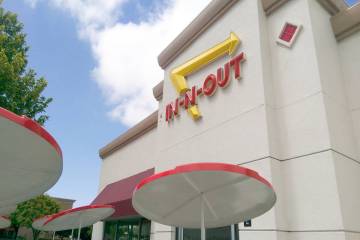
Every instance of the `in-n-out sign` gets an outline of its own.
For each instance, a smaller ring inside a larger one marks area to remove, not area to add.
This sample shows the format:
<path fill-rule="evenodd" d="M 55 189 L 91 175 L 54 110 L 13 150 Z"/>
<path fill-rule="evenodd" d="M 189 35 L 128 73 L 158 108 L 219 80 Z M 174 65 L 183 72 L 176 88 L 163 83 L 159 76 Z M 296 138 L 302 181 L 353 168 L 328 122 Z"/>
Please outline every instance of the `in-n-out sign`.
<path fill-rule="evenodd" d="M 237 79 L 241 78 L 241 64 L 245 59 L 245 54 L 242 52 L 231 59 L 222 66 L 217 69 L 216 73 L 210 73 L 204 80 L 201 87 L 194 86 L 190 89 L 187 85 L 186 80 L 186 76 L 196 71 L 220 57 L 226 54 L 231 55 L 234 51 L 240 42 L 239 38 L 233 33 L 231 33 L 229 38 L 211 48 L 194 58 L 171 71 L 171 79 L 174 86 L 180 96 L 170 103 L 166 105 L 166 121 L 169 122 L 175 116 L 179 116 L 181 108 L 187 110 L 194 120 L 200 119 L 201 115 L 197 105 L 197 99 L 201 96 L 212 96 L 218 88 L 224 88 L 228 86 L 232 74 L 236 80 Z"/>

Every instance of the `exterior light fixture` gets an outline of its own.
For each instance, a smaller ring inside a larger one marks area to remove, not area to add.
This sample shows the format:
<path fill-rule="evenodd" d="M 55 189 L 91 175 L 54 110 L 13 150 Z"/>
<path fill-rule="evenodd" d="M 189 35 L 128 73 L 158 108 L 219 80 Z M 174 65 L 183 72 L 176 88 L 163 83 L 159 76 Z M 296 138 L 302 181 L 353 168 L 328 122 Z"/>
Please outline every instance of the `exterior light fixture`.
<path fill-rule="evenodd" d="M 302 27 L 303 26 L 295 24 L 287 22 L 286 22 L 283 27 L 279 36 L 278 35 L 277 43 L 286 47 L 291 48 L 298 35 L 298 34 Z"/>

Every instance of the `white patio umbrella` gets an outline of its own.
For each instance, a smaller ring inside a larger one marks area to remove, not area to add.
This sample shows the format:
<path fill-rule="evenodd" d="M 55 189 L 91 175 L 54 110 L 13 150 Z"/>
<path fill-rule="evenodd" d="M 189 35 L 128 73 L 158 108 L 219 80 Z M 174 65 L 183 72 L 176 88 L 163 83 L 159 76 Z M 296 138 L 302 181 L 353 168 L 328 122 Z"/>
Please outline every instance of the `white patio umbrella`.
<path fill-rule="evenodd" d="M 61 149 L 55 140 L 44 128 L 34 121 L 24 116 L 19 116 L 7 110 L 0 108 L 0 174 L 0 209 L 8 209 L 20 202 L 27 200 L 43 193 L 52 187 L 57 181 L 61 175 L 63 163 Z"/>
<path fill-rule="evenodd" d="M 9 227 L 11 225 L 11 221 L 7 218 L 2 216 L 0 216 L 0 229 Z"/>
<path fill-rule="evenodd" d="M 145 217 L 165 225 L 178 226 L 189 228 L 201 228 L 201 239 L 205 240 L 205 227 L 211 228 L 224 226 L 244 221 L 261 215 L 272 208 L 276 201 L 276 195 L 270 183 L 253 170 L 235 165 L 220 163 L 196 163 L 179 166 L 168 171 L 158 173 L 145 179 L 138 184 L 133 194 L 132 202 L 133 206 L 138 213 Z"/>
<path fill-rule="evenodd" d="M 81 207 L 67 210 L 51 215 L 46 216 L 35 220 L 32 225 L 36 229 L 44 231 L 53 231 L 53 232 L 78 228 L 78 239 L 80 239 L 81 228 L 89 226 L 108 217 L 112 215 L 115 211 L 113 207 L 109 205 L 90 205 Z"/>

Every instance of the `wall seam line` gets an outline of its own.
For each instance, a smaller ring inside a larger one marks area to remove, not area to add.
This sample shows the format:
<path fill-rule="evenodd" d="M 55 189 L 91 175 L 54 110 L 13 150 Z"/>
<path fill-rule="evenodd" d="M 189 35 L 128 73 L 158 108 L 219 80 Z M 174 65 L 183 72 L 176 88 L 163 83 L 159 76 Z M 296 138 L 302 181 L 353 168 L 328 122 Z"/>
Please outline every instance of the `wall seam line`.
<path fill-rule="evenodd" d="M 270 156 L 266 156 L 252 160 L 237 164 L 238 165 L 243 165 L 258 161 L 264 160 L 268 158 L 270 158 L 280 162 L 283 162 L 293 160 L 295 159 L 304 157 L 318 154 L 330 151 L 334 152 L 346 158 L 347 159 L 351 160 L 360 165 L 360 161 L 356 160 L 356 159 L 351 157 L 336 150 L 331 148 L 326 149 L 314 152 L 306 154 L 296 156 L 289 158 L 280 159 L 269 155 Z"/>

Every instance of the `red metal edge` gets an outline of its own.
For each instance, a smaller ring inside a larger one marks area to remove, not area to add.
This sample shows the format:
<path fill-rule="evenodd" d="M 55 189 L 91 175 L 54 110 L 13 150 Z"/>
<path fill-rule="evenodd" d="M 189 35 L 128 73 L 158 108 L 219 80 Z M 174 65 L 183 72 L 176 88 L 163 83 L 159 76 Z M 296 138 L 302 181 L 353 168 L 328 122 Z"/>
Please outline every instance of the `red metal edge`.
<path fill-rule="evenodd" d="M 49 222 L 53 221 L 58 218 L 68 214 L 85 210 L 101 208 L 110 208 L 114 210 L 114 207 L 110 205 L 86 205 L 88 206 L 84 206 L 76 208 L 65 210 L 55 214 L 51 215 L 49 215 L 47 221 L 42 225 L 44 226 L 48 224 Z"/>
<path fill-rule="evenodd" d="M 38 217 L 33 220 L 33 223 L 35 223 L 35 222 L 40 220 L 44 218 L 47 218 L 51 215 L 48 215 L 44 216 Z"/>
<path fill-rule="evenodd" d="M 44 139 L 45 140 L 51 145 L 52 145 L 60 156 L 62 159 L 62 152 L 60 147 L 54 138 L 39 124 L 33 120 L 25 116 L 20 116 L 10 111 L 0 107 L 0 116 L 5 118 L 15 123 L 24 127 L 33 132 Z"/>
<path fill-rule="evenodd" d="M 161 178 L 166 176 L 178 174 L 195 171 L 224 171 L 242 174 L 255 179 L 259 181 L 267 186 L 272 189 L 273 189 L 272 185 L 268 181 L 262 177 L 255 171 L 247 168 L 232 164 L 222 163 L 215 163 L 205 162 L 203 163 L 194 163 L 182 165 L 178 166 L 173 169 L 158 173 L 144 179 L 136 186 L 134 192 L 138 190 L 148 183 L 155 181 Z"/>

